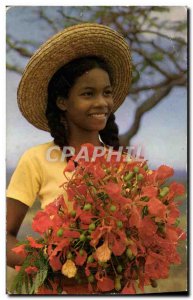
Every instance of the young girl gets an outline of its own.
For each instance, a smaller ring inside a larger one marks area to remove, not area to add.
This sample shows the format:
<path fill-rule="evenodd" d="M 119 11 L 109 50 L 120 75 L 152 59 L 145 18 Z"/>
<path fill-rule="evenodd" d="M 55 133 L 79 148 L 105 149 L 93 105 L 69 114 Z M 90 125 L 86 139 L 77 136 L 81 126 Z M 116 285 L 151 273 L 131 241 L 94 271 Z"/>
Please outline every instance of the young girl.
<path fill-rule="evenodd" d="M 28 210 L 37 198 L 41 201 L 42 209 L 61 194 L 60 184 L 64 181 L 63 171 L 67 162 L 62 151 L 65 146 L 71 146 L 78 152 L 82 143 L 91 143 L 96 146 L 105 145 L 113 146 L 115 150 L 119 147 L 118 128 L 115 122 L 114 112 L 124 100 L 128 93 L 131 80 L 131 61 L 129 48 L 124 39 L 116 32 L 108 27 L 102 25 L 86 23 L 70 27 L 57 34 L 50 39 L 33 55 L 24 72 L 18 90 L 18 105 L 25 118 L 36 127 L 50 132 L 54 141 L 31 148 L 25 152 L 21 158 L 8 186 L 7 195 L 7 264 L 12 267 L 22 264 L 22 259 L 14 254 L 12 250 L 17 242 L 17 233 Z M 66 204 L 70 205 L 65 195 Z"/>

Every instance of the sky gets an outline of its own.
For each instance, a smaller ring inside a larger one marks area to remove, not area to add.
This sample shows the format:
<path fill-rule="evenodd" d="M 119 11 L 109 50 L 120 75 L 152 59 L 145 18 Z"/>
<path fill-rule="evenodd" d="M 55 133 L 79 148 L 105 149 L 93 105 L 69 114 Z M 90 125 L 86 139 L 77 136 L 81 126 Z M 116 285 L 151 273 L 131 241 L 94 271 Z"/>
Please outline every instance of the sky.
<path fill-rule="evenodd" d="M 168 164 L 176 169 L 185 170 L 187 158 L 186 156 L 187 150 L 187 93 L 186 88 L 176 88 L 159 104 L 152 110 L 144 115 L 142 119 L 141 126 L 138 132 L 131 141 L 131 145 L 138 146 L 138 149 L 143 149 L 144 157 L 149 160 L 149 165 L 153 167 L 157 167 L 161 164 Z M 27 122 L 21 115 L 17 106 L 16 94 L 17 88 L 20 78 L 20 76 L 13 72 L 7 71 L 6 76 L 6 160 L 8 169 L 15 168 L 18 160 L 24 151 L 32 146 L 52 140 L 49 134 L 37 129 Z M 7 15 L 7 31 L 12 32 L 16 38 L 21 35 L 30 37 L 33 32 L 33 27 L 39 24 L 33 24 L 33 26 L 22 26 L 22 21 L 23 17 L 17 8 L 11 8 Z M 128 97 L 116 113 L 116 118 L 121 134 L 125 132 L 132 122 L 136 108 L 136 104 Z M 182 6 L 181 8 L 173 8 L 172 19 L 180 19 L 185 17 L 185 10 Z M 37 40 L 43 34 L 45 34 L 43 30 L 35 30 Z"/>

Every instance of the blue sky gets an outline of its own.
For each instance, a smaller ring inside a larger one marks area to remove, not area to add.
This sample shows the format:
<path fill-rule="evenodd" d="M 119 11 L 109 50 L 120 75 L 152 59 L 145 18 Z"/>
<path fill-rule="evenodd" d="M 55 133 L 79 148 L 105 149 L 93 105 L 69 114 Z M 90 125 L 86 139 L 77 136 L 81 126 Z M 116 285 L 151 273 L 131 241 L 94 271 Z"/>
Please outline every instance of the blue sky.
<path fill-rule="evenodd" d="M 131 144 L 136 145 L 143 146 L 145 156 L 149 161 L 151 167 L 156 167 L 162 164 L 167 164 L 177 169 L 185 170 L 187 158 L 186 156 L 187 148 L 186 142 L 187 128 L 187 92 L 185 88 L 176 88 L 158 105 L 152 110 L 144 115 L 142 120 L 140 129 L 135 137 L 132 139 Z M 7 160 L 7 168 L 14 168 L 19 158 L 25 150 L 34 145 L 46 142 L 52 139 L 48 133 L 38 130 L 26 121 L 21 115 L 17 107 L 16 94 L 17 86 L 21 77 L 13 72 L 7 71 L 7 92 L 6 97 L 7 111 L 6 115 L 7 119 L 6 124 L 7 128 L 6 132 Z M 27 27 L 23 26 L 22 19 L 26 19 L 28 16 L 23 16 L 19 11 L 11 12 L 12 8 L 7 16 L 7 30 L 16 36 L 30 37 L 33 32 L 38 40 L 41 35 L 46 34 L 42 26 L 34 23 Z M 120 129 L 120 133 L 124 133 L 131 124 L 135 113 L 136 104 L 128 97 L 124 103 L 116 113 L 117 121 Z M 175 18 L 176 13 L 171 16 Z M 12 59 L 15 59 L 13 55 Z M 40 26 L 38 31 L 38 26 Z"/>

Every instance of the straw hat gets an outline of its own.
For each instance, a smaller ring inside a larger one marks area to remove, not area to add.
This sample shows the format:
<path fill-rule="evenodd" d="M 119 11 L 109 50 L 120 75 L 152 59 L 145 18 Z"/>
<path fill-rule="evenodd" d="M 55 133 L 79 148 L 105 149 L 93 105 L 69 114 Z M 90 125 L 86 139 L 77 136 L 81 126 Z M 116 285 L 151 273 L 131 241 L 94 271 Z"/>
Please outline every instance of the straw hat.
<path fill-rule="evenodd" d="M 24 117 L 37 128 L 50 132 L 45 114 L 47 103 L 47 89 L 49 81 L 58 69 L 69 62 L 75 59 L 86 56 L 97 56 L 103 58 L 110 66 L 112 70 L 112 76 L 114 84 L 113 89 L 113 95 L 114 101 L 113 112 L 121 105 L 128 93 L 131 80 L 131 76 L 132 68 L 130 52 L 127 43 L 121 35 L 109 27 L 93 23 L 85 23 L 73 26 L 72 26 L 65 29 L 52 37 L 38 49 L 31 58 L 25 69 L 18 88 L 18 105 Z"/>

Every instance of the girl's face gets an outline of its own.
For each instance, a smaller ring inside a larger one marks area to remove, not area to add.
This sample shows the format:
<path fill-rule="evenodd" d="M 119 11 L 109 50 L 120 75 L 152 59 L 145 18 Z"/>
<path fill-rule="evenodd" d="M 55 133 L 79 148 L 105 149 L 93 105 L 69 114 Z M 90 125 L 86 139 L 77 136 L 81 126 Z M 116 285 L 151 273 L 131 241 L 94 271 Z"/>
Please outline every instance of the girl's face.
<path fill-rule="evenodd" d="M 69 93 L 68 99 L 63 99 L 59 100 L 58 104 L 59 108 L 66 112 L 66 116 L 70 129 L 70 131 L 74 130 L 78 131 L 99 131 L 105 128 L 107 120 L 113 107 L 112 88 L 108 73 L 102 69 L 98 68 L 93 69 L 88 71 L 78 78 Z"/>

